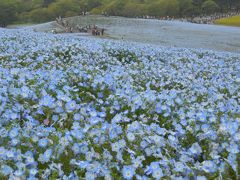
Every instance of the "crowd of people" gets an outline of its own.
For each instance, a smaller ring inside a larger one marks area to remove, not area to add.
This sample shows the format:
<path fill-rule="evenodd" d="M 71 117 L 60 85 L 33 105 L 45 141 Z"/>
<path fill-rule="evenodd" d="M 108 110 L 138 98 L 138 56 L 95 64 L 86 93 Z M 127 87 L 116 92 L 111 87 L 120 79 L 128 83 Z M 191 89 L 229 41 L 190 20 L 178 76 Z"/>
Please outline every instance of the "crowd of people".
<path fill-rule="evenodd" d="M 200 24 L 213 24 L 217 19 L 226 18 L 234 16 L 236 16 L 240 15 L 240 12 L 238 11 L 230 11 L 232 12 L 222 13 L 216 13 L 209 15 L 203 15 L 188 17 L 186 16 L 181 18 L 177 17 L 173 17 L 169 16 L 160 17 L 145 15 L 137 18 L 149 19 L 153 19 L 164 20 L 171 21 L 176 20 L 184 22 L 188 22 Z"/>
<path fill-rule="evenodd" d="M 217 13 L 210 15 L 192 16 L 194 17 L 188 18 L 183 18 L 179 20 L 195 23 L 200 24 L 213 24 L 217 19 L 226 18 L 234 16 L 236 16 L 240 15 L 240 12 L 234 11 L 235 12 L 221 13 Z"/>
<path fill-rule="evenodd" d="M 94 36 L 103 36 L 104 34 L 105 29 L 104 28 L 100 28 L 96 25 L 92 25 L 91 27 L 91 25 L 81 26 L 80 25 L 74 26 L 70 25 L 70 24 L 67 20 L 62 18 L 63 17 L 60 17 L 56 18 L 56 20 L 57 24 L 64 28 L 64 32 L 67 33 L 90 33 Z M 54 33 L 56 33 L 55 31 Z"/>

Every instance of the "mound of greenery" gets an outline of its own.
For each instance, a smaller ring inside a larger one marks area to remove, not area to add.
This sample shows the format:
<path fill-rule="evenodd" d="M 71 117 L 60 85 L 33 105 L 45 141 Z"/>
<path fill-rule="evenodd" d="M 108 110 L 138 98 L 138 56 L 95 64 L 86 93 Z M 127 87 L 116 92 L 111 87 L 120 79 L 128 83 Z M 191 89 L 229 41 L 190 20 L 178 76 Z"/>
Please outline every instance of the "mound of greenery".
<path fill-rule="evenodd" d="M 239 0 L 230 0 L 226 1 L 218 0 L 120 0 L 53 0 L 0 0 L 0 26 L 5 26 L 10 23 L 17 22 L 43 22 L 47 21 L 52 20 L 59 16 L 68 17 L 82 14 L 82 12 L 90 12 L 96 14 L 100 14 L 104 13 L 110 15 L 114 15 L 132 17 L 142 16 L 147 15 L 160 17 L 167 16 L 176 17 L 189 16 L 203 14 L 210 14 L 219 11 L 226 11 L 230 9 L 239 9 L 240 4 Z"/>

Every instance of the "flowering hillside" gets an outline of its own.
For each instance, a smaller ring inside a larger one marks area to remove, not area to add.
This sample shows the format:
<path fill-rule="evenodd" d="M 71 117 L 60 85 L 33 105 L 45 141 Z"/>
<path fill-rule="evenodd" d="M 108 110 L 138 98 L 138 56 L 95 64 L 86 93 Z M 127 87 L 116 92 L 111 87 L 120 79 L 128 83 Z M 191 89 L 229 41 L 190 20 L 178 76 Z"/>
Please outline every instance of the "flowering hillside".
<path fill-rule="evenodd" d="M 37 33 L 24 30 L 0 30 L 0 167 L 0 176 L 9 178 L 20 177 L 24 179 L 92 179 L 135 179 L 139 180 L 150 179 L 197 179 L 201 180 L 219 177 L 237 179 L 240 171 L 240 54 L 221 53 L 184 49 L 165 48 L 157 46 L 98 39 Z"/>

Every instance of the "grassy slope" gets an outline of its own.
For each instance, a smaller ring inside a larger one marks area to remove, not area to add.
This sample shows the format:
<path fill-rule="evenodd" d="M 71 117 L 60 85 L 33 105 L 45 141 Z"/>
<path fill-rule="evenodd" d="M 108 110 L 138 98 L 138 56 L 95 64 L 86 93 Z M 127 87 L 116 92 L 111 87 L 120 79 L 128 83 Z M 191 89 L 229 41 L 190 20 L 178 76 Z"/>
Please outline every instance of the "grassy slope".
<path fill-rule="evenodd" d="M 232 16 L 234 17 L 227 18 L 223 18 L 215 21 L 215 23 L 220 25 L 235 26 L 239 26 L 240 28 L 240 16 Z"/>

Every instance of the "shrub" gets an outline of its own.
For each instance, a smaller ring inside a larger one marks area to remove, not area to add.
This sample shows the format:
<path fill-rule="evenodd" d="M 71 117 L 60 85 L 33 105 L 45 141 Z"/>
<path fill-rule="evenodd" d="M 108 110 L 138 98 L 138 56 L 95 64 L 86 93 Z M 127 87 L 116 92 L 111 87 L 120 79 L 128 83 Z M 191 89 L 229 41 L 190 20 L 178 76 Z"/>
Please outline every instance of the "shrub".
<path fill-rule="evenodd" d="M 204 13 L 209 14 L 213 13 L 219 10 L 219 6 L 212 0 L 209 0 L 205 1 L 202 5 L 202 9 Z"/>

